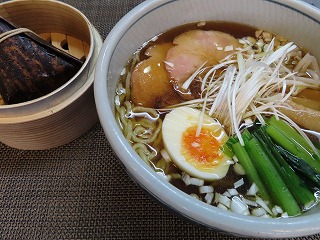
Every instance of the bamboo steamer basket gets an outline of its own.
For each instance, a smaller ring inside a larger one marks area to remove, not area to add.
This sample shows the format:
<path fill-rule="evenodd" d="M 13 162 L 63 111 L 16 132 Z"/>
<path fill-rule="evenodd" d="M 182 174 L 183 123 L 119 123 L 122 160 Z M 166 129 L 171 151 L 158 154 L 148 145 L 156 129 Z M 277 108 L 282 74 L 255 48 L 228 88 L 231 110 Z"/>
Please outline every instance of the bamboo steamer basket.
<path fill-rule="evenodd" d="M 7 2 L 0 3 L 0 15 L 19 26 L 31 29 L 41 37 L 55 46 L 84 61 L 84 63 L 75 76 L 62 86 L 54 91 L 44 96 L 31 101 L 17 104 L 7 105 L 0 105 L 0 141 L 9 146 L 14 148 L 28 150 L 40 150 L 54 148 L 68 143 L 84 134 L 98 122 L 98 118 L 95 106 L 93 91 L 94 71 L 95 63 L 102 44 L 102 39 L 98 32 L 85 16 L 79 11 L 73 7 L 62 2 L 51 0 L 16 0 Z"/>

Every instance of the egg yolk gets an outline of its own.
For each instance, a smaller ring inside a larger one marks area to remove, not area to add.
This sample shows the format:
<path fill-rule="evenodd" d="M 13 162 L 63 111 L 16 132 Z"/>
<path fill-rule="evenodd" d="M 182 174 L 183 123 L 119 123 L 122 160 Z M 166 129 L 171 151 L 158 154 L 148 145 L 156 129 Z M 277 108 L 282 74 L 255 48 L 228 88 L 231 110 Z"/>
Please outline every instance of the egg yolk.
<path fill-rule="evenodd" d="M 220 148 L 220 143 L 213 134 L 211 129 L 207 127 L 202 127 L 200 134 L 196 137 L 197 126 L 193 126 L 188 128 L 183 132 L 182 137 L 182 144 L 181 153 L 185 158 L 188 163 L 197 168 L 200 168 L 205 171 L 210 171 L 214 166 L 218 165 L 223 154 Z"/>

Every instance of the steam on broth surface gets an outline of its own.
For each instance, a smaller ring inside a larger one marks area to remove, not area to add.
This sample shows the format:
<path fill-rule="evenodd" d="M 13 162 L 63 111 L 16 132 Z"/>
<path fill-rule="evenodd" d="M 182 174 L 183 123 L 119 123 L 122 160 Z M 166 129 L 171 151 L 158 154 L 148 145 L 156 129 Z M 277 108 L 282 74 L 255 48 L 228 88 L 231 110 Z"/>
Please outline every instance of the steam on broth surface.
<path fill-rule="evenodd" d="M 320 183 L 319 139 L 308 137 L 301 128 L 317 133 L 319 129 L 320 104 L 319 99 L 319 66 L 317 60 L 311 55 L 283 37 L 245 25 L 225 22 L 199 22 L 184 25 L 168 30 L 144 44 L 135 52 L 122 72 L 119 81 L 115 98 L 116 118 L 126 138 L 142 159 L 175 186 L 186 193 L 217 207 L 242 214 L 263 217 L 279 217 L 296 216 L 317 205 Z M 300 142 L 297 148 L 292 142 Z M 284 143 L 278 139 L 285 139 Z"/>

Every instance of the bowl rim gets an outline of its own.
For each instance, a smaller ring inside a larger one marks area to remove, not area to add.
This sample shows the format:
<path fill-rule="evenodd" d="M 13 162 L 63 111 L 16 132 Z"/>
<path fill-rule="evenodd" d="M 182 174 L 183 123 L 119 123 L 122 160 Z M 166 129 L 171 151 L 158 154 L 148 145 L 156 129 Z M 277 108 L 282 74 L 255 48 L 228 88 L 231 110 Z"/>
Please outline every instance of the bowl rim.
<path fill-rule="evenodd" d="M 100 122 L 107 138 L 111 146 L 130 176 L 143 188 L 160 202 L 172 210 L 189 219 L 211 229 L 218 229 L 239 236 L 278 238 L 305 236 L 320 233 L 320 224 L 315 221 L 311 222 L 308 216 L 301 216 L 294 218 L 270 219 L 265 219 L 249 216 L 244 216 L 237 214 L 228 212 L 212 206 L 200 201 L 195 201 L 194 198 L 181 191 L 166 181 L 140 159 L 137 153 L 134 152 L 129 144 L 124 137 L 118 126 L 113 114 L 113 110 L 108 102 L 109 96 L 107 91 L 108 69 L 113 52 L 119 41 L 125 32 L 127 28 L 131 26 L 147 12 L 164 4 L 177 1 L 178 0 L 147 0 L 134 8 L 125 15 L 114 27 L 110 32 L 104 42 L 98 58 L 95 73 L 94 91 L 96 104 Z M 320 10 L 300 0 L 267 0 L 270 2 L 276 2 L 295 9 L 299 9 L 300 12 L 312 16 L 320 16 Z M 320 212 L 313 218 L 320 217 Z M 138 174 L 143 171 L 145 174 Z"/>

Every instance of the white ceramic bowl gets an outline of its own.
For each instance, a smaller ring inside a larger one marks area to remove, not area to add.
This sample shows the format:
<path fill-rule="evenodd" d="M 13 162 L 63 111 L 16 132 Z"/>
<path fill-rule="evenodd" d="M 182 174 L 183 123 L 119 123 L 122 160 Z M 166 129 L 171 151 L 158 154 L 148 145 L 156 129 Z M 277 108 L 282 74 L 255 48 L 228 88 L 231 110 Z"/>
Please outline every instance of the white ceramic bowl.
<path fill-rule="evenodd" d="M 243 23 L 266 29 L 284 36 L 309 50 L 315 56 L 320 60 L 320 50 L 319 46 L 320 34 L 320 10 L 298 0 L 172 0 L 148 0 L 139 5 L 126 15 L 112 30 L 105 41 L 99 56 L 96 68 L 94 89 L 98 114 L 105 133 L 110 143 L 129 174 L 138 184 L 158 200 L 177 213 L 195 222 L 210 228 L 225 231 L 232 234 L 244 236 L 278 238 L 302 236 L 320 233 L 320 207 L 298 217 L 283 219 L 265 219 L 235 214 L 205 204 L 182 192 L 167 182 L 142 161 L 125 139 L 117 125 L 114 116 L 114 101 L 115 89 L 119 74 L 131 54 L 147 40 L 168 29 L 186 23 L 202 20 L 219 20 Z"/>

